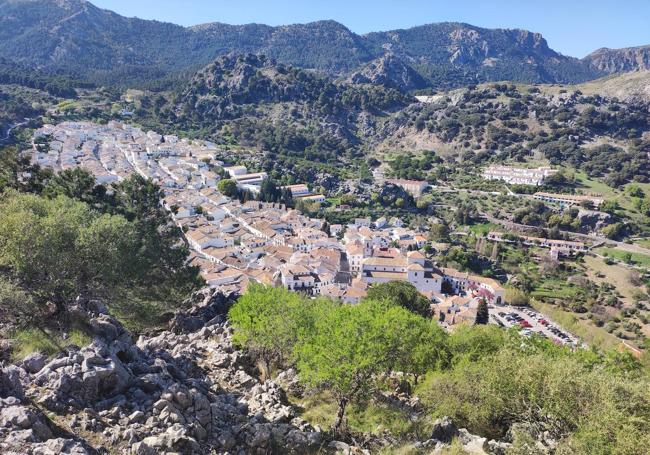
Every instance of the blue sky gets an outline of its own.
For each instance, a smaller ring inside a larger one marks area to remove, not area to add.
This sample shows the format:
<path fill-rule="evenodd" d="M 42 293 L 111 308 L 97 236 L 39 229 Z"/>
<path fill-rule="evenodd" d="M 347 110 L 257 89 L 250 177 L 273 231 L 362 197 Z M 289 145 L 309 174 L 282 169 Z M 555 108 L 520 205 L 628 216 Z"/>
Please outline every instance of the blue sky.
<path fill-rule="evenodd" d="M 233 24 L 258 23 L 277 25 L 306 22 L 324 19 L 334 19 L 358 33 L 404 28 L 431 22 L 456 21 L 491 28 L 522 28 L 542 33 L 552 48 L 567 55 L 581 57 L 600 47 L 615 48 L 650 44 L 650 0 L 535 0 L 428 0 L 259 0 L 91 0 L 94 4 L 126 16 L 160 20 L 185 25 L 192 25 L 208 22 L 221 22 Z"/>

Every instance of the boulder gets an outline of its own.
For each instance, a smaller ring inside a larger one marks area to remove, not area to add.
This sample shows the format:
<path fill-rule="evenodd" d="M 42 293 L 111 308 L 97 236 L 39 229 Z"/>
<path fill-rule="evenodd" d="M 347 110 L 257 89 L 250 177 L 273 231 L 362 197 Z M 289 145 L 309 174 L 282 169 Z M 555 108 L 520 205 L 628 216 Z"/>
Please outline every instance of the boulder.
<path fill-rule="evenodd" d="M 24 398 L 24 391 L 21 379 L 25 371 L 13 365 L 7 367 L 0 370 L 0 398 L 15 397 L 19 399 Z"/>
<path fill-rule="evenodd" d="M 57 439 L 52 439 L 40 444 L 34 445 L 30 453 L 33 455 L 90 455 L 92 452 L 88 449 L 80 442 L 71 439 L 55 438 Z"/>
<path fill-rule="evenodd" d="M 512 447 L 511 443 L 501 441 L 491 440 L 487 442 L 486 449 L 488 453 L 495 455 L 506 455 Z"/>
<path fill-rule="evenodd" d="M 462 444 L 465 451 L 471 454 L 475 454 L 479 455 L 488 454 L 485 450 L 488 446 L 487 445 L 487 438 L 478 436 L 470 434 L 468 430 L 463 428 L 458 430 L 458 438 Z"/>
<path fill-rule="evenodd" d="M 28 373 L 35 374 L 42 370 L 48 358 L 43 354 L 37 352 L 28 355 L 22 362 L 23 367 Z"/>
<path fill-rule="evenodd" d="M 436 420 L 433 425 L 432 432 L 430 438 L 439 441 L 446 443 L 450 443 L 453 438 L 458 434 L 458 429 L 451 419 L 445 416 Z"/>

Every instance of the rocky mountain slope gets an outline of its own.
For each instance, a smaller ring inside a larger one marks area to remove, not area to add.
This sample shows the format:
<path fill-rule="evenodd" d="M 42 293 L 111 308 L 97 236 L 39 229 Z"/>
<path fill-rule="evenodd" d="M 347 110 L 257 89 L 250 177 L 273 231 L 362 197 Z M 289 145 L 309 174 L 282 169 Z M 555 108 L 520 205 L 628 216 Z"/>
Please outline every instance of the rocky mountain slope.
<path fill-rule="evenodd" d="M 80 321 L 84 321 L 93 338 L 88 346 L 67 346 L 58 356 L 49 359 L 41 354 L 32 354 L 17 364 L 0 363 L 0 452 L 9 455 L 107 454 L 120 452 L 135 455 L 174 454 L 214 454 L 325 453 L 368 454 L 366 448 L 334 439 L 332 434 L 311 426 L 286 399 L 286 393 L 298 387 L 295 371 L 280 372 L 276 380 L 259 381 L 254 367 L 245 353 L 232 347 L 232 331 L 223 316 L 236 297 L 206 290 L 193 295 L 194 304 L 189 311 L 176 314 L 167 331 L 135 339 L 99 302 L 79 302 L 73 310 Z M 457 437 L 463 446 L 472 453 L 501 453 L 511 444 L 474 436 L 445 417 L 435 422 L 429 439 L 413 443 L 415 448 L 440 450 Z M 391 442 L 368 434 L 369 444 L 378 449 Z"/>
<path fill-rule="evenodd" d="M 593 177 L 606 177 L 607 181 L 615 185 L 637 177 L 642 181 L 649 177 L 646 170 L 650 164 L 648 160 L 650 120 L 646 103 L 628 102 L 599 94 L 602 90 L 594 83 L 589 93 L 582 93 L 579 86 L 517 86 L 510 84 L 485 84 L 473 89 L 460 89 L 432 98 L 429 102 L 412 104 L 390 118 L 379 131 L 369 149 L 380 155 L 396 151 L 433 150 L 454 160 L 478 163 L 497 159 L 523 161 L 544 158 L 557 165 L 570 165 L 583 170 Z"/>
<path fill-rule="evenodd" d="M 331 79 L 312 72 L 285 65 L 267 57 L 231 54 L 218 59 L 195 74 L 192 78 L 169 103 L 169 110 L 163 110 L 157 119 L 174 128 L 203 130 L 214 135 L 214 140 L 222 140 L 230 134 L 239 144 L 258 147 L 264 150 L 292 154 L 314 161 L 323 162 L 350 159 L 358 149 L 362 137 L 372 134 L 378 122 L 415 100 L 399 92 L 379 85 L 336 83 Z"/>
<path fill-rule="evenodd" d="M 431 24 L 409 29 L 358 35 L 333 20 L 276 27 L 254 24 L 236 26 L 218 23 L 206 24 L 187 28 L 172 24 L 124 17 L 110 11 L 100 9 L 85 0 L 0 0 L 0 55 L 27 65 L 71 73 L 99 83 L 148 83 L 200 67 L 228 52 L 264 54 L 289 64 L 325 72 L 331 75 L 346 75 L 389 53 L 394 55 L 417 72 L 433 87 L 452 87 L 492 80 L 512 80 L 528 82 L 577 82 L 592 79 L 603 73 L 578 59 L 564 56 L 550 49 L 541 35 L 523 30 L 491 30 L 458 23 Z"/>
<path fill-rule="evenodd" d="M 608 74 L 635 71 L 650 70 L 650 46 L 635 47 L 616 49 L 601 48 L 586 56 L 583 60 L 596 70 Z"/>
<path fill-rule="evenodd" d="M 188 454 L 218 452 L 269 453 L 275 445 L 290 453 L 302 453 L 323 443 L 323 434 L 296 416 L 295 410 L 286 405 L 282 389 L 273 381 L 260 382 L 249 373 L 251 368 L 243 354 L 233 349 L 230 339 L 230 330 L 220 315 L 232 301 L 229 296 L 201 294 L 193 314 L 177 317 L 169 331 L 136 340 L 96 302 L 81 303 L 77 309 L 79 316 L 86 320 L 94 341 L 88 346 L 67 348 L 66 352 L 48 361 L 40 353 L 28 357 L 21 365 L 7 367 L 0 376 L 0 452 L 7 453 L 108 453 L 120 449 L 136 455 L 173 452 Z"/>
<path fill-rule="evenodd" d="M 564 56 L 550 49 L 545 39 L 538 33 L 534 33 L 524 30 L 486 29 L 462 23 L 440 23 L 425 25 L 409 29 L 367 34 L 366 39 L 377 49 L 387 49 L 414 65 L 434 86 L 451 87 L 493 80 L 512 80 L 526 82 L 573 82 L 591 79 L 596 75 L 595 71 L 574 58 Z"/>

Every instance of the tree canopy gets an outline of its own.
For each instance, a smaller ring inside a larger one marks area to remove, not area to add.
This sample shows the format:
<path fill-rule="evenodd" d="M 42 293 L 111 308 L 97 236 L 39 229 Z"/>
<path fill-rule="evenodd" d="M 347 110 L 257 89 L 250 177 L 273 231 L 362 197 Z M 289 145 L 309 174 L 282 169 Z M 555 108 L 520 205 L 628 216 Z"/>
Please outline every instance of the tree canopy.
<path fill-rule="evenodd" d="M 390 281 L 392 282 L 374 284 L 368 289 L 367 298 L 371 300 L 381 300 L 386 299 L 397 305 L 401 306 L 414 313 L 424 316 L 428 316 L 431 314 L 430 305 L 430 301 L 417 290 L 411 283 L 402 281 Z"/>

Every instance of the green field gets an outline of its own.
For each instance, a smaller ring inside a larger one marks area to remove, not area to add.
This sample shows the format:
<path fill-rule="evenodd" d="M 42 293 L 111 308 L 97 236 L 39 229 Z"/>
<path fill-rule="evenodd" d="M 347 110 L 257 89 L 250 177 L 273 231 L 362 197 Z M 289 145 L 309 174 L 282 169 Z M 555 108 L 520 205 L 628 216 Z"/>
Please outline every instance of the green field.
<path fill-rule="evenodd" d="M 469 229 L 473 233 L 477 235 L 486 235 L 491 231 L 499 230 L 498 229 L 499 226 L 493 223 L 480 223 L 472 225 L 471 225 Z"/>
<path fill-rule="evenodd" d="M 592 179 L 587 176 L 584 172 L 575 171 L 575 178 L 580 184 L 583 188 L 582 188 L 585 193 L 594 193 L 598 194 L 602 196 L 606 199 L 616 199 L 618 195 L 616 191 L 612 188 L 601 181 Z"/>
<path fill-rule="evenodd" d="M 632 253 L 621 250 L 614 248 L 603 247 L 595 250 L 595 252 L 601 255 L 613 258 L 623 262 L 627 262 L 628 258 L 631 260 L 630 264 L 645 267 L 650 267 L 650 256 L 642 254 L 636 253 Z"/>

